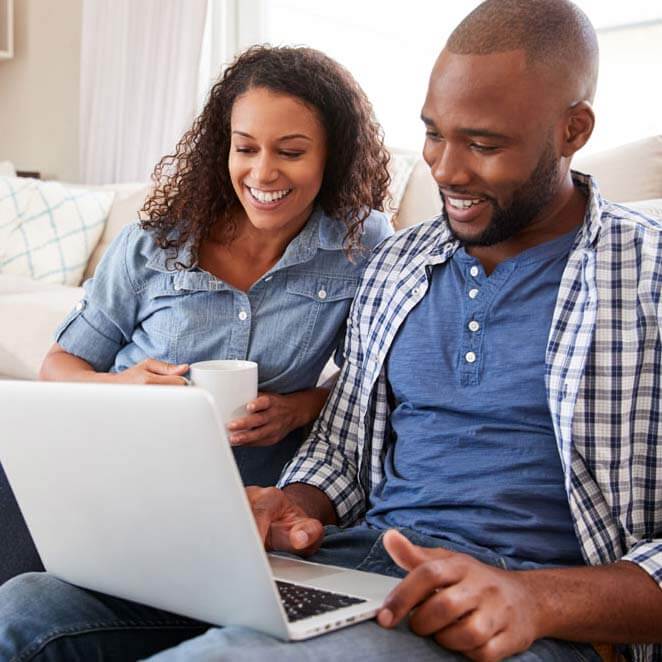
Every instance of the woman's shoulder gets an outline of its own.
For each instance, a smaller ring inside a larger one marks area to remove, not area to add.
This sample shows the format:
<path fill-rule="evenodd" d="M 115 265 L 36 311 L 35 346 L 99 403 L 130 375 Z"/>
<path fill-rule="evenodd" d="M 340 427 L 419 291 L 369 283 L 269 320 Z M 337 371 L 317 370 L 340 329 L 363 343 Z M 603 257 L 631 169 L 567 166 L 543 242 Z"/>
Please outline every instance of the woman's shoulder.
<path fill-rule="evenodd" d="M 136 221 L 123 227 L 110 244 L 102 260 L 103 266 L 112 269 L 122 264 L 131 274 L 144 270 L 147 265 L 158 263 L 165 250 L 158 246 L 152 233 L 141 227 L 140 222 Z"/>
<path fill-rule="evenodd" d="M 372 210 L 370 214 L 365 220 L 363 224 L 363 232 L 361 238 L 361 244 L 366 248 L 372 250 L 385 239 L 393 234 L 394 230 L 387 215 L 383 211 Z"/>

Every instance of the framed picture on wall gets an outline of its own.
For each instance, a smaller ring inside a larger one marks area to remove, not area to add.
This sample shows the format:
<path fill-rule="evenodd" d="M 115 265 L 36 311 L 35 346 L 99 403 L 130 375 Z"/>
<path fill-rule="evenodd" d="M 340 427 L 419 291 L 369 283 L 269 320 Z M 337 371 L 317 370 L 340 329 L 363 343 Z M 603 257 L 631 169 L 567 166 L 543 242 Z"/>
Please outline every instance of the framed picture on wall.
<path fill-rule="evenodd" d="M 12 58 L 14 53 L 13 36 L 14 9 L 13 0 L 0 0 L 0 59 L 7 59 Z"/>

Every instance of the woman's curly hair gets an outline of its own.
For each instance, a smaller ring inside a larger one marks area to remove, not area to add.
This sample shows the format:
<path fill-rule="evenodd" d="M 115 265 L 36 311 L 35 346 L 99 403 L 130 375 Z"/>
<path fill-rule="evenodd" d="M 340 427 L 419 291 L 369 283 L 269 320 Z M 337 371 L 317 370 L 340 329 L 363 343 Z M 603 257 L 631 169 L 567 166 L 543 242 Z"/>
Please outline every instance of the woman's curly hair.
<path fill-rule="evenodd" d="M 163 157 L 152 173 L 154 186 L 141 211 L 141 227 L 152 232 L 158 245 L 164 249 L 175 249 L 179 261 L 179 249 L 192 238 L 191 263 L 197 261 L 199 245 L 216 223 L 220 224 L 221 241 L 230 242 L 236 233 L 236 211 L 239 204 L 227 166 L 231 140 L 231 110 L 237 98 L 250 89 L 259 87 L 295 97 L 316 112 L 326 131 L 327 157 L 322 184 L 316 200 L 327 215 L 346 225 L 345 247 L 349 252 L 359 247 L 363 223 L 372 209 L 383 210 L 390 179 L 387 168 L 389 155 L 383 143 L 383 135 L 367 97 L 349 72 L 336 62 L 317 50 L 301 47 L 275 47 L 261 45 L 252 47 L 240 54 L 212 87 L 205 108 L 176 146 L 175 153 Z"/>

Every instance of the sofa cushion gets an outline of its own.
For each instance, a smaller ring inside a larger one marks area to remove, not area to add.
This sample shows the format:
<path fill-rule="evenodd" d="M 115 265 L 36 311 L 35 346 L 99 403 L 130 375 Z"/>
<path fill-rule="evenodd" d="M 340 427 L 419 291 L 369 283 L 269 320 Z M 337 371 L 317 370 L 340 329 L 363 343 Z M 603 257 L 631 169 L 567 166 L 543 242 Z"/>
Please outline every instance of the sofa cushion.
<path fill-rule="evenodd" d="M 662 135 L 656 135 L 645 139 L 585 156 L 578 152 L 573 162 L 573 168 L 594 176 L 604 197 L 614 202 L 638 201 L 662 198 Z"/>
<path fill-rule="evenodd" d="M 15 176 L 16 172 L 13 163 L 9 161 L 0 161 L 0 176 Z"/>
<path fill-rule="evenodd" d="M 97 265 L 108 246 L 124 226 L 138 219 L 138 212 L 141 208 L 149 191 L 149 186 L 138 184 L 124 190 L 117 190 L 116 198 L 109 215 L 102 235 L 88 262 L 83 278 L 85 280 L 93 275 Z"/>
<path fill-rule="evenodd" d="M 8 294 L 0 294 L 0 319 L 4 321 L 0 326 L 0 376 L 22 379 L 35 379 L 44 356 L 53 342 L 53 331 L 63 320 L 65 316 L 82 297 L 83 293 L 82 288 L 55 286 Z"/>
<path fill-rule="evenodd" d="M 78 286 L 90 256 L 100 237 L 115 194 L 109 191 L 97 192 L 74 187 L 68 187 L 56 182 L 42 182 L 35 179 L 0 177 L 0 227 L 4 227 L 0 259 L 0 273 L 26 276 L 47 282 Z"/>

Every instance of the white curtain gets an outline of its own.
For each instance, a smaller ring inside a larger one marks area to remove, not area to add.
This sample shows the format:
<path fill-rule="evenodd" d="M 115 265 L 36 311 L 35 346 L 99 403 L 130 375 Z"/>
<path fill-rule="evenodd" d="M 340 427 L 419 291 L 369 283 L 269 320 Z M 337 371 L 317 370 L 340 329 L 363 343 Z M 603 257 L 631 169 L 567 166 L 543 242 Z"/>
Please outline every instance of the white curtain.
<path fill-rule="evenodd" d="M 195 112 L 200 54 L 208 0 L 83 0 L 80 101 L 80 169 L 82 183 L 105 184 L 133 181 L 146 181 L 154 165 L 164 154 L 172 152 L 178 140 L 191 123 Z"/>

